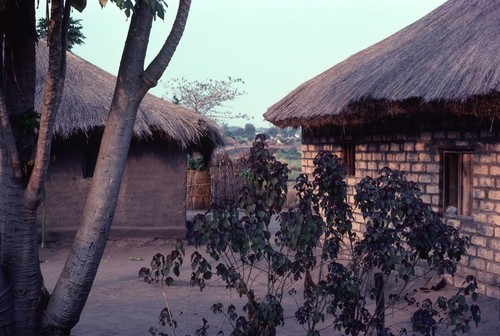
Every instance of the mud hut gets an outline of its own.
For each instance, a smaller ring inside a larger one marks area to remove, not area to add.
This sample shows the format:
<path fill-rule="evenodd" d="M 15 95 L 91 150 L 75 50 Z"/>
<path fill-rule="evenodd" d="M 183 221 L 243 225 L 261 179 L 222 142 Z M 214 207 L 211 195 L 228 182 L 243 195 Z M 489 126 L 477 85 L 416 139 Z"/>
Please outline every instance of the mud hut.
<path fill-rule="evenodd" d="M 193 111 L 151 95 L 147 93 L 139 109 L 110 237 L 148 236 L 153 237 L 183 237 L 185 233 L 186 209 L 186 185 L 187 153 L 195 151 L 209 153 L 222 142 L 221 130 L 214 122 Z M 56 121 L 50 165 L 44 200 L 38 217 L 48 236 L 52 238 L 73 236 L 79 223 L 88 191 L 91 183 L 102 133 L 113 94 L 116 77 L 68 51 L 66 81 L 60 109 Z M 37 83 L 36 102 L 38 107 L 42 102 L 48 62 L 48 49 L 45 41 L 40 41 L 37 48 Z"/>
<path fill-rule="evenodd" d="M 469 255 L 461 262 L 455 282 L 460 284 L 465 274 L 474 274 L 479 281 L 482 292 L 490 296 L 499 297 L 500 265 L 500 22 L 500 2 L 487 0 L 450 0 L 421 19 L 382 41 L 350 57 L 301 85 L 269 109 L 264 115 L 267 120 L 280 127 L 302 127 L 302 165 L 305 172 L 312 172 L 312 159 L 320 149 L 331 150 L 343 158 L 347 165 L 349 174 L 348 183 L 352 186 L 364 176 L 377 174 L 382 167 L 387 166 L 405 171 L 408 178 L 417 182 L 424 193 L 424 199 L 444 215 L 445 220 L 457 226 L 473 240 Z M 357 214 L 358 229 L 362 231 L 362 218 Z"/>

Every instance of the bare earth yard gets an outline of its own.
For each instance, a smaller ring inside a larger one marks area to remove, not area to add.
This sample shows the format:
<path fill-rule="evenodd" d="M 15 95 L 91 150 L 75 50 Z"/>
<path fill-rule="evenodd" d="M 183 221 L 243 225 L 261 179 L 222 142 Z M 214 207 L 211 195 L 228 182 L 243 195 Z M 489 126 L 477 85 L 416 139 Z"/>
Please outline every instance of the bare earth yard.
<path fill-rule="evenodd" d="M 162 239 L 125 239 L 108 242 L 93 287 L 79 323 L 73 330 L 72 335 L 79 336 L 110 336 L 114 335 L 129 336 L 150 335 L 149 330 L 152 326 L 173 336 L 172 330 L 160 327 L 158 317 L 165 304 L 162 288 L 156 284 L 148 284 L 138 277 L 138 272 L 141 267 L 149 267 L 152 256 L 159 252 L 165 254 L 169 253 L 176 246 L 174 241 Z M 196 329 L 200 327 L 204 317 L 209 323 L 208 335 L 215 336 L 220 328 L 225 335 L 229 335 L 229 323 L 220 315 L 213 314 L 211 308 L 214 303 L 221 302 L 226 308 L 229 302 L 240 308 L 244 303 L 234 291 L 227 291 L 224 283 L 213 278 L 207 281 L 207 286 L 202 293 L 196 288 L 190 286 L 191 267 L 190 257 L 195 248 L 186 244 L 185 249 L 186 254 L 180 277 L 176 278 L 173 286 L 164 288 L 169 306 L 179 326 L 174 335 L 181 336 L 189 335 L 194 336 Z M 54 243 L 40 250 L 41 266 L 47 290 L 52 291 L 66 260 L 69 250 L 68 244 Z M 473 327 L 469 335 L 486 336 L 500 336 L 500 300 L 480 296 L 479 304 L 482 312 L 482 320 L 478 328 Z M 278 335 L 295 336 L 305 336 L 307 332 L 295 320 L 294 314 L 297 309 L 297 305 L 292 297 L 285 295 L 282 302 L 285 312 L 285 326 L 278 329 Z M 411 331 L 409 322 L 410 309 L 403 305 L 387 311 L 386 326 L 393 326 L 393 332 L 403 327 Z M 437 292 L 425 293 L 419 290 L 415 297 L 420 300 L 427 296 L 433 299 L 439 296 L 450 297 L 456 293 L 456 288 L 449 285 Z M 263 293 L 268 281 L 264 278 L 258 283 L 253 284 L 259 300 L 259 287 Z M 337 334 L 325 322 L 325 328 L 320 334 L 324 336 Z M 277 220 L 271 223 L 271 232 L 279 230 Z M 451 331 L 444 330 L 437 335 L 451 335 Z M 414 284 L 415 289 L 421 287 L 425 280 Z M 303 284 L 299 282 L 296 287 L 300 294 Z M 187 214 L 190 220 L 196 211 L 191 211 Z"/>
<path fill-rule="evenodd" d="M 168 253 L 174 245 L 172 241 L 156 240 L 133 240 L 109 241 L 91 293 L 78 325 L 73 330 L 73 335 L 80 336 L 120 335 L 124 336 L 147 335 L 150 327 L 158 327 L 158 316 L 165 304 L 161 288 L 156 285 L 149 285 L 138 278 L 138 270 L 143 266 L 148 266 L 152 256 L 157 252 Z M 202 325 L 202 317 L 210 322 L 209 335 L 215 335 L 221 326 L 223 330 L 228 330 L 228 324 L 209 310 L 212 304 L 218 302 L 232 302 L 238 305 L 239 298 L 235 294 L 230 295 L 221 282 L 210 281 L 203 293 L 189 285 L 190 267 L 189 257 L 195 248 L 187 246 L 185 263 L 179 279 L 177 279 L 173 287 L 168 287 L 166 292 L 169 304 L 176 316 L 179 326 L 176 335 L 194 334 L 195 329 Z M 47 288 L 51 291 L 64 264 L 69 250 L 67 246 L 54 244 L 40 250 L 42 261 L 41 266 Z M 488 336 L 500 334 L 500 323 L 499 300 L 481 297 L 480 304 L 483 316 L 479 328 L 473 328 L 470 335 Z M 285 326 L 277 331 L 279 335 L 296 336 L 307 334 L 294 320 L 295 304 L 289 297 L 284 300 L 286 319 Z M 407 309 L 401 310 L 390 310 L 393 315 L 388 317 L 388 325 L 408 320 L 409 313 Z M 455 292 L 455 288 L 448 286 L 432 295 L 452 296 Z M 321 335 L 331 335 L 335 333 L 331 330 L 324 330 Z M 429 294 L 420 292 L 416 295 L 422 297 Z M 405 324 L 397 324 L 397 330 Z M 451 334 L 446 332 L 439 334 Z M 257 286 L 266 285 L 262 283 Z"/>

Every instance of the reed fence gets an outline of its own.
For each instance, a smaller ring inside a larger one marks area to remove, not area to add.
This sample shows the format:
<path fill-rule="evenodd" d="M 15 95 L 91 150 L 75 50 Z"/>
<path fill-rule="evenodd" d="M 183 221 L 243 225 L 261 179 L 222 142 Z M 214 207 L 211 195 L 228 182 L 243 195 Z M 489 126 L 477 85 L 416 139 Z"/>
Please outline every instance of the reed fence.
<path fill-rule="evenodd" d="M 244 185 L 244 181 L 240 173 L 245 159 L 240 155 L 234 155 L 222 150 L 215 152 L 210 163 L 208 171 L 188 170 L 187 177 L 187 195 L 186 204 L 188 210 L 205 210 L 209 209 L 211 204 L 223 205 L 228 203 L 237 201 L 239 196 L 239 192 Z"/>

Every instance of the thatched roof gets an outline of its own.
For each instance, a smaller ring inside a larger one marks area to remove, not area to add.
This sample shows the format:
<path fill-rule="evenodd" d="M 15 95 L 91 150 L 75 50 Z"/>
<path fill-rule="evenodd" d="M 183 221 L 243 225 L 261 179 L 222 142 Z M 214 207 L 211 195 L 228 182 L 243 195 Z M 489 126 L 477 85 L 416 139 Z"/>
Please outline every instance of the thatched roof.
<path fill-rule="evenodd" d="M 67 69 L 66 78 L 61 105 L 57 116 L 55 128 L 55 135 L 66 138 L 78 133 L 86 133 L 95 128 L 104 126 L 111 102 L 116 81 L 116 77 L 68 51 L 67 56 Z M 205 150 L 223 144 L 221 130 L 216 123 L 194 111 L 156 97 L 147 93 L 139 108 L 134 129 L 134 136 L 139 139 L 152 138 L 154 134 L 163 138 L 185 150 L 196 150 L 201 149 Z M 37 72 L 36 103 L 39 111 L 43 99 L 44 87 L 48 64 L 48 49 L 46 41 L 39 40 L 37 50 Z"/>
<path fill-rule="evenodd" d="M 425 112 L 436 113 L 437 111 L 462 115 L 471 114 L 499 118 L 500 111 L 500 0 L 450 0 L 421 19 L 382 41 L 352 56 L 300 86 L 270 108 L 264 115 L 267 120 L 280 127 L 293 126 L 316 126 L 328 124 L 350 125 L 374 122 L 384 116 Z"/>

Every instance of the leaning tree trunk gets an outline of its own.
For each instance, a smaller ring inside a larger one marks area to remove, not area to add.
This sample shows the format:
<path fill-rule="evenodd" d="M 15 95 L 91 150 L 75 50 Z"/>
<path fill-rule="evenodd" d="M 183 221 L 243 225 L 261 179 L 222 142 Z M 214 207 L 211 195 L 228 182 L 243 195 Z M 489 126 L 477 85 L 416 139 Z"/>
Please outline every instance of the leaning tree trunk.
<path fill-rule="evenodd" d="M 146 2 L 138 1 L 131 22 L 123 53 L 114 94 L 103 136 L 91 187 L 87 199 L 82 220 L 62 273 L 57 283 L 44 315 L 43 327 L 49 331 L 68 335 L 78 321 L 91 289 L 105 246 L 110 230 L 118 198 L 119 190 L 139 105 L 149 88 L 154 86 L 167 66 L 183 33 L 191 0 L 180 0 L 177 16 L 171 32 L 158 56 L 144 72 L 144 62 L 153 16 Z"/>

